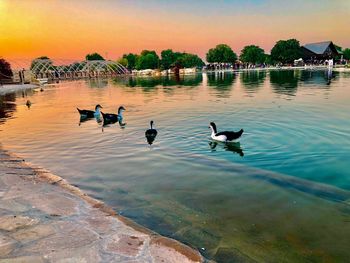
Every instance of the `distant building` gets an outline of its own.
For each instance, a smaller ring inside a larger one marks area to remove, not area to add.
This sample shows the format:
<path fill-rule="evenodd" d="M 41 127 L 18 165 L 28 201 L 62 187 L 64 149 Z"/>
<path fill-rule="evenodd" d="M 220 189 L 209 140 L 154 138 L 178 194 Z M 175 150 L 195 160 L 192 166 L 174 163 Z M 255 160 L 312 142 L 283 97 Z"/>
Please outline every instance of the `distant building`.
<path fill-rule="evenodd" d="M 304 61 L 315 60 L 323 60 L 331 58 L 335 59 L 334 58 L 339 55 L 340 55 L 340 53 L 336 48 L 332 41 L 326 41 L 324 42 L 312 43 L 303 45 L 302 48 L 302 54 Z"/>

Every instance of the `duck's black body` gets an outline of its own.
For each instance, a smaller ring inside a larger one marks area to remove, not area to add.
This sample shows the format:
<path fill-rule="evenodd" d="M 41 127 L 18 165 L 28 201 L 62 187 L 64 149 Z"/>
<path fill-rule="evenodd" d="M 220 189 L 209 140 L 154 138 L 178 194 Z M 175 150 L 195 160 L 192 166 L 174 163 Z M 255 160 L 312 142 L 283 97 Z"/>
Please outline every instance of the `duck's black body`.
<path fill-rule="evenodd" d="M 95 112 L 96 111 L 88 110 L 80 110 L 78 107 L 77 109 L 79 113 L 79 114 L 85 118 L 94 118 Z"/>
<path fill-rule="evenodd" d="M 150 127 L 150 129 L 146 130 L 145 135 L 146 138 L 148 143 L 151 145 L 155 139 L 157 135 L 157 130 L 153 128 L 153 123 L 155 122 L 151 121 L 150 124 L 151 129 Z"/>
<path fill-rule="evenodd" d="M 118 114 L 105 113 L 101 112 L 103 119 L 105 123 L 114 123 L 118 122 L 120 118 Z"/>
<path fill-rule="evenodd" d="M 239 138 L 240 138 L 244 131 L 243 129 L 242 129 L 237 132 L 231 131 L 225 131 L 217 133 L 216 132 L 216 136 L 225 135 L 227 139 L 227 141 L 230 141 L 235 140 Z"/>

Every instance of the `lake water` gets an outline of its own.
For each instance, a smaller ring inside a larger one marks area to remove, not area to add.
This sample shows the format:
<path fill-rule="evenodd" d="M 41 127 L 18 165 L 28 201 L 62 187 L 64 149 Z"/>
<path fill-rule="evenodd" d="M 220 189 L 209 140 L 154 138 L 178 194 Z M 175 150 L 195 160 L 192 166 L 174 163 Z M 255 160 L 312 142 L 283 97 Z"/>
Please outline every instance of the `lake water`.
<path fill-rule="evenodd" d="M 118 79 L 63 82 L 46 87 L 44 92 L 29 91 L 0 97 L 0 128 L 1 144 L 35 164 L 42 166 L 63 177 L 92 196 L 105 202 L 122 214 L 151 229 L 197 248 L 205 257 L 222 262 L 344 262 L 350 259 L 350 73 L 333 72 L 332 79 L 325 71 L 284 71 L 214 74 L 201 74 L 182 77 L 136 78 L 127 77 Z M 125 106 L 124 118 L 125 126 L 115 124 L 104 127 L 94 119 L 80 123 L 76 108 L 93 109 L 96 104 L 102 104 L 104 112 L 116 112 L 120 105 Z M 209 121 L 215 121 L 219 130 L 245 130 L 239 144 L 227 145 L 210 141 Z M 159 134 L 152 145 L 148 145 L 143 134 L 153 119 Z M 32 104 L 30 108 L 25 105 L 28 99 Z"/>

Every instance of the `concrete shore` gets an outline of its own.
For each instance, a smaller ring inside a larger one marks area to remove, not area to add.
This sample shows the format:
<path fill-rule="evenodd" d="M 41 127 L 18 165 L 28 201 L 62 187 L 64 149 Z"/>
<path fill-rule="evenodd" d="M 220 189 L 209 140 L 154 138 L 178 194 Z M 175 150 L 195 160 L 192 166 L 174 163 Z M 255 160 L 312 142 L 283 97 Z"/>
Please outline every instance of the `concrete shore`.
<path fill-rule="evenodd" d="M 20 158 L 4 150 L 0 147 L 0 262 L 118 262 L 179 262 L 183 263 L 204 262 L 204 259 L 199 252 L 177 241 L 163 237 L 115 213 L 112 209 L 101 202 L 88 196 L 62 178 L 42 169 L 33 167 Z"/>
<path fill-rule="evenodd" d="M 1 85 L 0 88 L 0 95 L 5 95 L 7 94 L 25 90 L 37 88 L 39 86 L 32 84 L 13 84 L 7 85 Z"/>

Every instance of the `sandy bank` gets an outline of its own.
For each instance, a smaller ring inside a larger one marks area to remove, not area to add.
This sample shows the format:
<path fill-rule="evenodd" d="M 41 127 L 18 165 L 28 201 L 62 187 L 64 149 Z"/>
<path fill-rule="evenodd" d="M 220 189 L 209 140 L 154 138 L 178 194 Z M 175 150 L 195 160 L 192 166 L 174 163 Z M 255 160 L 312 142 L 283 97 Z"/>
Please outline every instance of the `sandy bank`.
<path fill-rule="evenodd" d="M 203 262 L 204 260 L 198 252 L 174 240 L 163 237 L 115 213 L 112 209 L 101 202 L 88 196 L 77 188 L 69 184 L 65 180 L 42 169 L 31 166 L 23 160 L 4 150 L 0 147 L 0 262 L 153 262 Z"/>

